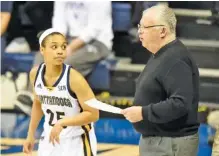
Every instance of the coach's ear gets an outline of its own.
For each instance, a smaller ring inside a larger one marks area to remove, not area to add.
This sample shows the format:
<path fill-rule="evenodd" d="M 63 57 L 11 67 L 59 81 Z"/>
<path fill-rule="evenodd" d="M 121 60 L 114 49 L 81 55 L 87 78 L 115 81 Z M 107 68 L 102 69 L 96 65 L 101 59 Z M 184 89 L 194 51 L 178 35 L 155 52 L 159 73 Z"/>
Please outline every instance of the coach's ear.
<path fill-rule="evenodd" d="M 161 29 L 160 27 L 160 37 L 163 38 L 167 35 L 167 31 L 166 27 L 162 27 Z"/>

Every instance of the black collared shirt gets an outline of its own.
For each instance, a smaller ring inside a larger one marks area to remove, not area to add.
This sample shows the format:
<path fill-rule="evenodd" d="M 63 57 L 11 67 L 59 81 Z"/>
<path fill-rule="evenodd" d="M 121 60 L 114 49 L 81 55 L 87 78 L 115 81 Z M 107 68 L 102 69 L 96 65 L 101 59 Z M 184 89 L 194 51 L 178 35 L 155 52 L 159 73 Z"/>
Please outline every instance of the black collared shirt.
<path fill-rule="evenodd" d="M 136 91 L 134 99 L 134 105 L 139 106 L 143 106 L 143 121 L 138 122 L 134 124 L 135 129 L 139 132 L 145 136 L 162 136 L 177 137 L 190 135 L 196 133 L 198 129 L 199 125 L 197 119 L 197 115 L 199 96 L 199 75 L 198 68 L 187 49 L 177 38 L 163 47 L 155 54 L 150 58 L 146 66 L 140 75 L 137 81 L 136 86 Z"/>

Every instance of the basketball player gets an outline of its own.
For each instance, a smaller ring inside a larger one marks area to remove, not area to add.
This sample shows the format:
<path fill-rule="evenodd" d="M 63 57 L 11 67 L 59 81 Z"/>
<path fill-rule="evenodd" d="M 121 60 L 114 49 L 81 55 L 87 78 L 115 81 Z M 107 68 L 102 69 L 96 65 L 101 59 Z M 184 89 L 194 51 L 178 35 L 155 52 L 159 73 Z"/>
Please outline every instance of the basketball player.
<path fill-rule="evenodd" d="M 91 99 L 95 99 L 93 92 L 81 74 L 69 66 L 63 63 L 66 57 L 66 50 L 67 44 L 66 39 L 62 33 L 52 28 L 47 30 L 39 37 L 40 51 L 44 58 L 44 63 L 32 69 L 30 73 L 30 80 L 33 85 L 34 91 L 34 100 L 32 108 L 31 118 L 27 137 L 23 147 L 23 152 L 29 155 L 32 151 L 34 146 L 34 137 L 36 129 L 43 115 L 45 116 L 44 129 L 39 142 L 38 153 L 39 156 L 96 156 L 97 144 L 93 126 L 93 124 L 99 117 L 99 111 L 83 103 Z"/>

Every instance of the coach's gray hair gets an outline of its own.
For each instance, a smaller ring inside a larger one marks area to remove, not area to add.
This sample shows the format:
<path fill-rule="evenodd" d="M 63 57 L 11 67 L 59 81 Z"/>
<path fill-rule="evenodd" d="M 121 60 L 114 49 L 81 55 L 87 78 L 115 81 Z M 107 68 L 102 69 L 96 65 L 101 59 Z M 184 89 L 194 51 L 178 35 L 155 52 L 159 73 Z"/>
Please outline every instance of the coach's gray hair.
<path fill-rule="evenodd" d="M 153 9 L 153 8 L 157 10 L 158 18 L 157 20 L 163 23 L 159 23 L 157 24 L 162 24 L 164 23 L 166 25 L 169 27 L 170 32 L 175 34 L 176 32 L 176 24 L 177 22 L 175 14 L 173 10 L 166 5 L 164 4 L 160 4 L 156 5 L 148 9 Z M 143 14 L 147 12 L 147 11 L 146 9 L 143 13 Z"/>

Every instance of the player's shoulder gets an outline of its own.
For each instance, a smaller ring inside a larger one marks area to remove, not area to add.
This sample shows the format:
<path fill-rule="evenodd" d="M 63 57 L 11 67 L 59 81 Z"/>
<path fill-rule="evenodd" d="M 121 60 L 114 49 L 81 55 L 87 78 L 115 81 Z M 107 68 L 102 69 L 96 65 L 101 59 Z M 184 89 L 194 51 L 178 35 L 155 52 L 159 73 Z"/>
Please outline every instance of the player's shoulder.
<path fill-rule="evenodd" d="M 83 77 L 78 71 L 71 67 L 70 70 L 70 79 L 78 80 L 79 79 L 82 77 Z"/>
<path fill-rule="evenodd" d="M 82 73 L 80 73 L 76 70 L 74 68 L 70 68 L 70 74 L 69 72 L 70 76 L 69 74 L 70 80 L 70 82 L 74 84 L 76 84 L 83 83 L 85 79 L 84 78 L 81 74 Z"/>

